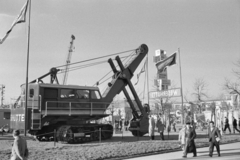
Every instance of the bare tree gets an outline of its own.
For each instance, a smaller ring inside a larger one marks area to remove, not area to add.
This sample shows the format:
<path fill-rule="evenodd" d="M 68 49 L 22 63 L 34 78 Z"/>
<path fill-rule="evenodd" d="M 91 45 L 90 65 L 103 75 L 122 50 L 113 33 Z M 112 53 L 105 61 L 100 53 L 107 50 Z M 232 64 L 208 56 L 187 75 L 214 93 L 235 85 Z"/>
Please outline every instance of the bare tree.
<path fill-rule="evenodd" d="M 208 98 L 207 91 L 207 86 L 208 86 L 204 79 L 202 78 L 197 78 L 195 81 L 194 85 L 193 86 L 193 91 L 192 95 L 193 95 L 196 101 L 196 105 L 198 106 L 198 110 L 201 114 L 202 112 L 202 107 L 201 103 L 204 102 L 204 98 Z"/>
<path fill-rule="evenodd" d="M 225 77 L 225 81 L 223 87 L 228 93 L 231 93 L 232 92 L 237 94 L 240 95 L 240 82 L 233 82 L 226 78 Z"/>
<path fill-rule="evenodd" d="M 240 95 L 240 81 L 239 83 L 240 77 L 240 59 L 235 63 L 234 64 L 237 68 L 238 69 L 233 69 L 233 72 L 236 77 L 236 82 L 233 82 L 226 78 L 225 77 L 225 81 L 223 87 L 228 93 L 233 92 L 236 94 Z"/>

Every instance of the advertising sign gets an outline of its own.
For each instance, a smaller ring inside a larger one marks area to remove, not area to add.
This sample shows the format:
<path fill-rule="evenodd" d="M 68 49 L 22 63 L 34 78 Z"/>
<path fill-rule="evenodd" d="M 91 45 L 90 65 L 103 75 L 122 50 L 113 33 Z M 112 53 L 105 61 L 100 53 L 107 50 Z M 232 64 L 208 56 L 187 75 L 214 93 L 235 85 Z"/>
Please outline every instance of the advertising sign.
<path fill-rule="evenodd" d="M 162 85 L 166 85 L 170 86 L 171 84 L 171 80 L 165 79 L 161 79 L 160 78 L 161 82 Z"/>
<path fill-rule="evenodd" d="M 175 89 L 174 89 L 159 91 L 154 91 L 149 93 L 150 98 L 164 98 L 173 97 L 177 97 L 181 96 L 181 89 L 179 88 Z"/>
<path fill-rule="evenodd" d="M 158 73 L 157 76 L 158 79 L 167 79 L 167 72 L 162 72 L 164 73 Z"/>

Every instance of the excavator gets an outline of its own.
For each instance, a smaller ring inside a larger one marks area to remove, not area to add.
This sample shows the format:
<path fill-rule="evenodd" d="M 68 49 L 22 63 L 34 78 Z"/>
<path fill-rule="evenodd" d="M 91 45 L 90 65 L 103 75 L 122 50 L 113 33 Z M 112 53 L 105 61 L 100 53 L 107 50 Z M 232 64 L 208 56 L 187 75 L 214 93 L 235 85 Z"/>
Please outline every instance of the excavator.
<path fill-rule="evenodd" d="M 98 140 L 99 138 L 104 139 L 110 139 L 113 134 L 113 126 L 110 124 L 100 124 L 95 122 L 98 120 L 108 116 L 105 112 L 111 104 L 115 96 L 121 92 L 123 92 L 132 110 L 133 117 L 131 120 L 129 129 L 134 136 L 142 136 L 148 132 L 148 111 L 143 107 L 131 81 L 135 71 L 148 52 L 148 47 L 144 44 L 134 50 L 134 56 L 127 64 L 123 65 L 120 57 L 116 55 L 115 59 L 118 65 L 119 71 L 113 62 L 113 59 L 109 58 L 108 62 L 113 72 L 112 80 L 108 84 L 106 90 L 101 94 L 98 87 L 73 85 L 63 85 L 58 82 L 57 74 L 60 70 L 57 68 L 51 68 L 49 72 L 28 83 L 28 95 L 26 95 L 25 84 L 21 85 L 21 95 L 15 103 L 11 110 L 11 118 L 10 123 L 11 129 L 27 130 L 28 134 L 34 136 L 39 140 L 46 139 L 50 139 L 55 136 L 58 141 L 65 143 L 78 143 Z M 130 96 L 126 87 L 129 88 L 137 105 L 137 110 Z M 44 83 L 43 78 L 47 77 L 50 76 L 50 83 Z M 25 115 L 25 96 L 27 96 L 27 115 Z"/>

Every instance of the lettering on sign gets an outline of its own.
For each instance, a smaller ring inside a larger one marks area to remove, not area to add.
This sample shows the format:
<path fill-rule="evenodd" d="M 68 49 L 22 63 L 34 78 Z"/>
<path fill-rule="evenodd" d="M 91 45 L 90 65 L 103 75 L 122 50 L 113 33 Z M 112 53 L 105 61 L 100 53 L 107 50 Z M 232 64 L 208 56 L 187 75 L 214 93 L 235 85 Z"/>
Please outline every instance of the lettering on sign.
<path fill-rule="evenodd" d="M 16 115 L 11 115 L 11 121 L 13 121 L 24 122 L 25 120 L 25 115 L 23 114 L 14 114 Z"/>
<path fill-rule="evenodd" d="M 150 98 L 160 98 L 173 97 L 177 97 L 181 96 L 181 91 L 179 87 L 178 89 L 174 89 L 162 91 L 150 92 L 149 95 L 150 93 Z"/>

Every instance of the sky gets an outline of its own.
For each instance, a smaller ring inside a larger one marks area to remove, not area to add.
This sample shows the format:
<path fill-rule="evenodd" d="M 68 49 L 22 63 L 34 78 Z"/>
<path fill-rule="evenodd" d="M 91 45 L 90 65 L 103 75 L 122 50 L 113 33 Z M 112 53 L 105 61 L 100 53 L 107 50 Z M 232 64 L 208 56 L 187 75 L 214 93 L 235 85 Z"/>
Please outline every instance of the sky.
<path fill-rule="evenodd" d="M 72 33 L 76 37 L 74 44 L 75 48 L 70 62 L 76 62 L 111 54 L 134 49 L 142 44 L 146 44 L 149 49 L 148 55 L 149 59 L 149 89 L 153 90 L 153 80 L 156 75 L 156 67 L 152 60 L 156 50 L 161 49 L 166 50 L 168 57 L 180 48 L 183 93 L 188 95 L 190 100 L 192 99 L 193 85 L 196 79 L 201 78 L 208 84 L 207 91 L 210 99 L 217 98 L 220 94 L 225 93 L 222 86 L 225 78 L 232 80 L 236 79 L 233 70 L 238 68 L 233 64 L 240 59 L 240 0 L 234 0 L 127 0 L 57 0 L 31 0 L 30 35 L 29 70 L 28 77 L 29 81 L 33 80 L 47 73 L 53 67 L 65 64 Z M 12 98 L 17 98 L 20 94 L 20 85 L 26 82 L 27 50 L 27 38 L 29 18 L 26 23 L 16 25 L 4 43 L 0 45 L 0 84 L 5 84 L 5 99 L 4 103 L 9 103 Z M 85 85 L 91 86 L 111 70 L 110 65 L 106 64 L 69 72 L 68 77 L 68 84 Z M 0 39 L 4 36 L 19 13 L 26 0 L 0 0 Z M 168 68 L 168 77 L 176 87 L 180 87 L 179 55 L 178 57 L 177 64 Z M 142 92 L 144 87 L 144 75 L 141 75 L 140 82 L 134 87 L 138 92 Z M 131 82 L 136 83 L 136 74 L 141 70 L 143 63 L 140 64 Z M 107 86 L 98 86 L 102 91 Z M 62 75 L 58 75 L 60 80 Z"/>

